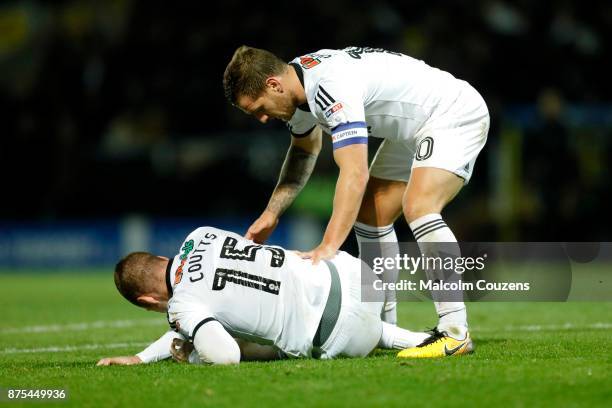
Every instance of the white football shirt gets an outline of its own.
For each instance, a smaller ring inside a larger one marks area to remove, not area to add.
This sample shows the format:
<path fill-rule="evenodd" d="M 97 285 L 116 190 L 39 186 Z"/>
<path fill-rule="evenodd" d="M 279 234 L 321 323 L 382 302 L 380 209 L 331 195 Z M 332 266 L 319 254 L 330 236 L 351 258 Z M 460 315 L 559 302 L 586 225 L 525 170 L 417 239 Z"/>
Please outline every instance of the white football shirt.
<path fill-rule="evenodd" d="M 299 57 L 289 63 L 295 68 L 305 90 L 308 103 L 300 106 L 287 124 L 292 134 L 297 137 L 307 134 L 317 124 L 327 133 L 331 135 L 334 149 L 352 144 L 367 143 L 368 136 L 407 142 L 414 142 L 419 135 L 419 131 L 449 109 L 467 83 L 446 72 L 430 66 L 420 60 L 398 53 L 376 48 L 351 47 L 343 50 L 325 49 Z"/>
<path fill-rule="evenodd" d="M 167 273 L 167 284 L 172 292 L 168 307 L 168 319 L 172 327 L 187 338 L 193 338 L 198 329 L 211 320 L 216 320 L 233 336 L 263 344 L 273 344 L 287 354 L 296 357 L 310 357 L 312 349 L 312 339 L 317 329 L 328 297 L 331 279 L 327 265 L 322 262 L 315 266 L 308 260 L 303 260 L 294 253 L 275 246 L 259 245 L 234 233 L 210 227 L 201 227 L 190 233 L 181 246 L 178 254 L 171 260 Z"/>

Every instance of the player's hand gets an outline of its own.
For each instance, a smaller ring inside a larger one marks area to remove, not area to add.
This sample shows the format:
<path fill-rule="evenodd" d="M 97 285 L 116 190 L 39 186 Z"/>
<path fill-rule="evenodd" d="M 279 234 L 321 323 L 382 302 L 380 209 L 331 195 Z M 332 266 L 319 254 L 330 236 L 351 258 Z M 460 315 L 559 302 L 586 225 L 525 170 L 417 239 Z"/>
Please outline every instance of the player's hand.
<path fill-rule="evenodd" d="M 120 356 L 116 357 L 103 358 L 97 362 L 96 366 L 124 365 L 130 365 L 141 364 L 142 360 L 137 356 Z"/>
<path fill-rule="evenodd" d="M 249 228 L 244 238 L 252 240 L 256 243 L 261 244 L 265 243 L 276 227 L 279 221 L 277 216 L 270 212 L 265 210 L 261 215 Z"/>
<path fill-rule="evenodd" d="M 174 338 L 172 342 L 170 350 L 173 360 L 178 361 L 176 362 L 182 363 L 189 362 L 189 357 L 193 350 L 194 350 L 194 346 L 192 342 L 183 340 L 178 338 Z"/>
<path fill-rule="evenodd" d="M 311 259 L 313 264 L 313 265 L 317 265 L 321 259 L 329 259 L 335 256 L 337 252 L 337 248 L 329 245 L 321 244 L 316 248 L 312 250 L 307 252 L 303 252 L 297 251 L 296 252 L 301 258 L 306 259 Z"/>

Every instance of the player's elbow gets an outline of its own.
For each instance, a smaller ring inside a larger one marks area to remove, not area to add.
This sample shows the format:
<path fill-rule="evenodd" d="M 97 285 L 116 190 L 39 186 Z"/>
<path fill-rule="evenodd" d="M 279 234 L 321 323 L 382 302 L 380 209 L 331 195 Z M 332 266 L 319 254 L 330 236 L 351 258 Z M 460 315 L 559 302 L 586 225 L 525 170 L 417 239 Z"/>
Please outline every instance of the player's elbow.
<path fill-rule="evenodd" d="M 240 362 L 240 348 L 234 339 L 228 334 L 220 323 L 213 319 L 202 326 L 193 336 L 193 345 L 203 363 L 225 365 L 232 364 L 236 364 Z"/>
<path fill-rule="evenodd" d="M 360 166 L 349 169 L 350 184 L 357 190 L 365 190 L 369 179 L 369 172 L 367 167 L 362 167 Z"/>
<path fill-rule="evenodd" d="M 356 176 L 356 181 L 359 187 L 360 187 L 365 190 L 366 187 L 369 180 L 369 172 L 366 166 L 365 168 L 361 169 L 360 170 Z"/>
<path fill-rule="evenodd" d="M 296 138 L 292 138 L 292 144 L 306 152 L 315 156 L 318 156 L 322 148 L 322 132 L 319 126 L 315 126 L 311 132 L 305 137 Z"/>
<path fill-rule="evenodd" d="M 239 345 L 235 343 L 227 346 L 225 348 L 217 350 L 213 353 L 199 353 L 201 360 L 205 361 L 211 364 L 220 365 L 224 365 L 239 364 L 241 355 Z"/>

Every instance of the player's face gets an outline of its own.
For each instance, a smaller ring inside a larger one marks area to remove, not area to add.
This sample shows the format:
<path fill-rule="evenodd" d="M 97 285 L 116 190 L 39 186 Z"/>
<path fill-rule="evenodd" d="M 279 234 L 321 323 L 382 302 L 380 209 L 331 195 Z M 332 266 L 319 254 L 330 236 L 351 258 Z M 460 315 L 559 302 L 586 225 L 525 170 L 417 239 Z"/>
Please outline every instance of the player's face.
<path fill-rule="evenodd" d="M 271 119 L 277 119 L 285 121 L 289 121 L 295 112 L 296 108 L 293 104 L 289 95 L 285 92 L 281 92 L 268 86 L 261 95 L 254 99 L 247 96 L 242 96 L 238 98 L 238 107 L 246 113 L 253 116 L 262 123 L 266 123 Z"/>

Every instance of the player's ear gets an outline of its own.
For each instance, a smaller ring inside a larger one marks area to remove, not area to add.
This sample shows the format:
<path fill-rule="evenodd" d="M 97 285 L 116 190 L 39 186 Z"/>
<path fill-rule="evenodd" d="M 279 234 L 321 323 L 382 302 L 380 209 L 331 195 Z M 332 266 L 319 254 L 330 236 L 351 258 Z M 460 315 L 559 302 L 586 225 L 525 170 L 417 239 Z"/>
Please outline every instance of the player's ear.
<path fill-rule="evenodd" d="M 137 302 L 143 307 L 150 310 L 155 308 L 159 303 L 159 301 L 153 297 L 149 295 L 142 295 L 137 297 Z"/>
<path fill-rule="evenodd" d="M 266 78 L 266 87 L 270 88 L 271 90 L 282 93 L 283 89 L 282 84 L 279 78 L 274 76 L 273 76 Z"/>

